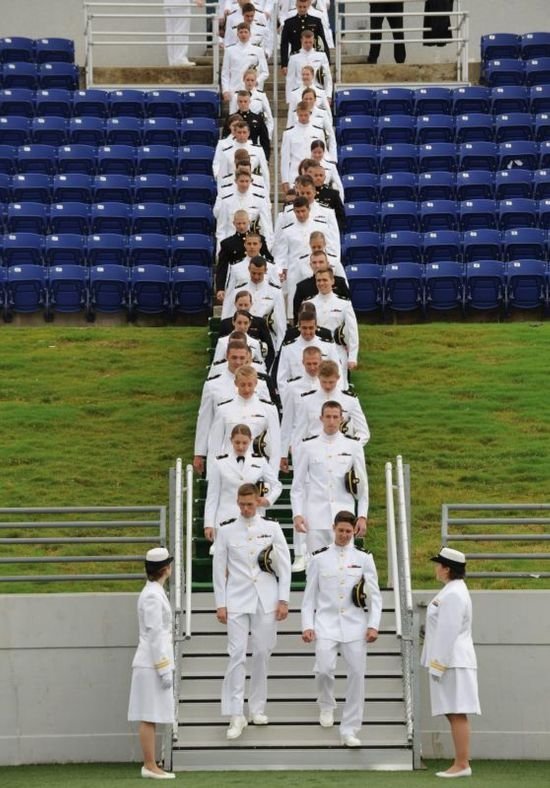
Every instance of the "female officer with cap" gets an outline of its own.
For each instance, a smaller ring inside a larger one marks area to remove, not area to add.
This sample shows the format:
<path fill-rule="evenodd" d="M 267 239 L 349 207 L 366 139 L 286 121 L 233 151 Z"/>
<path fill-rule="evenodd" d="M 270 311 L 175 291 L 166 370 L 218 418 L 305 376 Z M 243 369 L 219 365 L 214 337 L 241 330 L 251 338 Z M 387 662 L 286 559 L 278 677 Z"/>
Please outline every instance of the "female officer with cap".
<path fill-rule="evenodd" d="M 467 714 L 481 714 L 478 696 L 477 673 L 477 664 L 472 637 L 472 607 L 470 595 L 464 581 L 466 565 L 465 555 L 461 552 L 444 546 L 432 560 L 436 563 L 436 578 L 445 585 L 428 606 L 426 621 L 426 637 L 421 659 L 422 665 L 428 667 L 432 715 L 445 715 L 450 723 L 455 753 L 454 761 L 449 770 L 437 773 L 437 777 L 450 778 L 469 777 L 472 773 L 469 762 L 470 727 Z"/>
<path fill-rule="evenodd" d="M 144 761 L 141 777 L 156 779 L 173 779 L 175 775 L 162 770 L 155 761 L 155 736 L 157 723 L 174 723 L 173 681 L 174 663 L 174 652 L 172 636 L 172 617 L 171 608 L 163 586 L 171 574 L 173 559 L 166 548 L 158 547 L 147 551 L 145 562 L 147 581 L 138 599 L 139 642 L 132 664 L 132 676 L 128 714 L 128 721 L 139 721 L 139 735 Z"/>

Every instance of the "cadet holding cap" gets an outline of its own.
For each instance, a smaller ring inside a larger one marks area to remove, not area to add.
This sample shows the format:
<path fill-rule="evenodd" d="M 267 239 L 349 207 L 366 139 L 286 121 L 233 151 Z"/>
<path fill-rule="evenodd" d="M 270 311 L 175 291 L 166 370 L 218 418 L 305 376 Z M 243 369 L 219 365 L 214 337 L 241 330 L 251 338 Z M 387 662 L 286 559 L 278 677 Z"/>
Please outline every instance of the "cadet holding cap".
<path fill-rule="evenodd" d="M 156 779 L 173 779 L 176 775 L 163 771 L 157 764 L 155 758 L 156 723 L 174 723 L 173 675 L 174 671 L 174 652 L 172 634 L 172 614 L 170 604 L 164 589 L 165 582 L 171 576 L 173 559 L 165 547 L 157 547 L 148 551 L 145 560 L 147 582 L 138 599 L 139 642 L 132 664 L 132 676 L 128 714 L 128 721 L 140 721 L 139 735 L 144 761 L 141 777 Z"/>
<path fill-rule="evenodd" d="M 447 771 L 437 773 L 437 777 L 454 778 L 471 776 L 472 772 L 469 762 L 470 728 L 467 714 L 481 714 L 478 696 L 477 664 L 472 637 L 472 602 L 464 580 L 466 568 L 466 559 L 464 553 L 444 546 L 436 557 L 429 559 L 436 563 L 436 578 L 445 585 L 427 607 L 425 642 L 421 659 L 422 666 L 428 667 L 432 715 L 445 715 L 449 721 L 455 750 L 455 760 Z"/>

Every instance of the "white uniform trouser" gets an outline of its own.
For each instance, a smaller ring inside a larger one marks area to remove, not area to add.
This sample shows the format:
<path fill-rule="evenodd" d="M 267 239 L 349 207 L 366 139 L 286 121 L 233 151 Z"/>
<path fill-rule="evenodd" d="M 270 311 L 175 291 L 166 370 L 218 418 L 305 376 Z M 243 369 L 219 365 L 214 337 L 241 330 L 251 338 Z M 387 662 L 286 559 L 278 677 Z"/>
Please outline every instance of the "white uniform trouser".
<path fill-rule="evenodd" d="M 306 534 L 299 532 L 294 528 L 293 533 L 293 543 L 294 557 L 305 556 L 306 550 Z"/>
<path fill-rule="evenodd" d="M 167 53 L 168 61 L 170 66 L 175 66 L 188 57 L 190 24 L 191 21 L 189 17 L 183 18 L 178 18 L 177 14 L 189 14 L 193 11 L 189 5 L 191 0 L 164 0 L 165 29 L 168 36 L 167 41 Z"/>
<path fill-rule="evenodd" d="M 362 640 L 341 643 L 327 639 L 316 639 L 316 645 L 314 670 L 318 694 L 318 701 L 321 711 L 336 709 L 334 696 L 335 673 L 338 650 L 339 648 L 347 666 L 347 675 L 345 701 L 340 726 L 341 736 L 356 735 L 362 727 L 365 690 L 366 650 L 366 642 Z"/>
<path fill-rule="evenodd" d="M 306 534 L 306 549 L 310 557 L 313 552 L 331 544 L 334 540 L 334 536 L 332 528 L 326 529 L 313 529 L 309 528 Z"/>
<path fill-rule="evenodd" d="M 222 716 L 234 716 L 243 714 L 246 671 L 246 657 L 249 631 L 251 638 L 251 658 L 250 663 L 249 714 L 264 714 L 267 697 L 267 679 L 269 658 L 276 644 L 277 624 L 274 611 L 265 614 L 259 606 L 255 614 L 228 613 L 227 629 L 229 662 L 224 677 L 222 688 Z"/>

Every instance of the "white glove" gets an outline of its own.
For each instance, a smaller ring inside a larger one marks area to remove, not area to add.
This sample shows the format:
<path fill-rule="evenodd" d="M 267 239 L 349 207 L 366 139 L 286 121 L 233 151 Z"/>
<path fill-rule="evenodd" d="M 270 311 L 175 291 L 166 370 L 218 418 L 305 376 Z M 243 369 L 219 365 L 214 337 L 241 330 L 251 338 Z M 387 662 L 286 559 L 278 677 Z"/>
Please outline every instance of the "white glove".
<path fill-rule="evenodd" d="M 172 671 L 165 673 L 160 675 L 161 687 L 165 690 L 171 690 L 173 687 L 173 675 Z"/>

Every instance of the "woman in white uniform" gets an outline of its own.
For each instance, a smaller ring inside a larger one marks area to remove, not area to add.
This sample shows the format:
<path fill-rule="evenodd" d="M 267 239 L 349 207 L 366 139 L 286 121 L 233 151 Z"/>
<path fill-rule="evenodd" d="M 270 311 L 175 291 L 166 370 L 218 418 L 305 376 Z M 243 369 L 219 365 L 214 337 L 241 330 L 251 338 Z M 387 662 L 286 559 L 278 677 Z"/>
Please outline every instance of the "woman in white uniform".
<path fill-rule="evenodd" d="M 147 551 L 145 562 L 147 581 L 138 599 L 139 642 L 132 664 L 132 676 L 128 714 L 128 721 L 139 721 L 139 736 L 144 762 L 141 772 L 141 777 L 156 779 L 173 779 L 176 775 L 163 771 L 157 764 L 155 758 L 155 746 L 156 724 L 174 723 L 173 675 L 174 671 L 174 652 L 172 634 L 172 616 L 170 604 L 164 589 L 164 584 L 171 574 L 173 559 L 166 548 L 158 547 Z"/>
<path fill-rule="evenodd" d="M 436 578 L 444 584 L 443 588 L 430 603 L 427 610 L 425 642 L 421 659 L 422 665 L 429 669 L 429 679 L 432 715 L 445 715 L 449 721 L 455 752 L 454 762 L 447 771 L 437 773 L 438 777 L 448 778 L 469 777 L 472 773 L 469 761 L 470 729 L 468 714 L 480 714 L 477 678 L 477 664 L 472 637 L 472 607 L 470 595 L 464 581 L 466 565 L 465 555 L 461 552 L 444 546 L 432 560 L 436 563 Z"/>
<path fill-rule="evenodd" d="M 237 502 L 237 490 L 244 483 L 257 484 L 262 481 L 266 489 L 260 490 L 260 496 L 258 500 L 259 514 L 264 517 L 265 509 L 273 505 L 281 494 L 282 485 L 268 461 L 263 457 L 252 453 L 252 432 L 246 424 L 238 424 L 231 430 L 231 451 L 217 457 L 208 466 L 208 485 L 204 515 L 204 527 L 205 537 L 213 543 L 219 523 L 238 516 L 240 511 Z M 213 545 L 209 552 L 213 553 Z"/>

